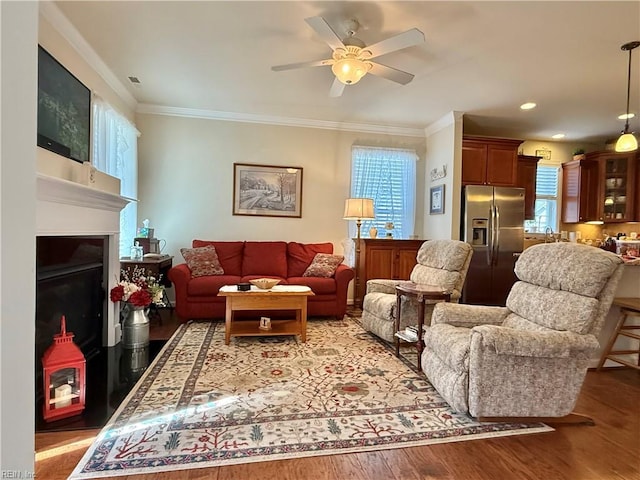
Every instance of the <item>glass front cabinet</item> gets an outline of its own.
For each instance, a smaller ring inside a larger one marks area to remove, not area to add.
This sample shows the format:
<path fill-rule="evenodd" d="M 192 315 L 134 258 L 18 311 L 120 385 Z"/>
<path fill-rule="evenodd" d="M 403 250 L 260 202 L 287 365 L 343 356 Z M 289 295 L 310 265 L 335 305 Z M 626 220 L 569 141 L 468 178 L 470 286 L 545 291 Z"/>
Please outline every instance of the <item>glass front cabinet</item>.
<path fill-rule="evenodd" d="M 595 152 L 586 156 L 598 160 L 599 177 L 597 217 L 605 223 L 616 223 L 627 222 L 636 220 L 636 213 L 640 214 L 640 212 L 635 212 L 636 176 L 636 152 L 626 153 L 604 152 Z"/>

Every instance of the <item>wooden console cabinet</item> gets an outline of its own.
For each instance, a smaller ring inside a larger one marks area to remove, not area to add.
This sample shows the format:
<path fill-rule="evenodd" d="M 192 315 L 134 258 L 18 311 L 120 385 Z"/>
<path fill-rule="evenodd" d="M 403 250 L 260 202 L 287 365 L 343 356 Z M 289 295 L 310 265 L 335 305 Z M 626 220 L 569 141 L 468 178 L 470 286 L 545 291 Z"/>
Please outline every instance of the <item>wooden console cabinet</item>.
<path fill-rule="evenodd" d="M 355 302 L 356 306 L 361 307 L 366 290 L 366 282 L 371 279 L 387 279 L 408 280 L 411 272 L 416 263 L 417 252 L 425 240 L 367 239 L 360 238 L 360 246 L 359 262 L 356 267 L 358 271 L 356 277 L 359 281 Z"/>
<path fill-rule="evenodd" d="M 505 139 L 486 137 L 464 136 L 462 148 L 462 185 L 480 185 L 509 186 L 513 187 L 517 185 L 518 157 L 518 147 L 524 141 L 513 139 Z"/>

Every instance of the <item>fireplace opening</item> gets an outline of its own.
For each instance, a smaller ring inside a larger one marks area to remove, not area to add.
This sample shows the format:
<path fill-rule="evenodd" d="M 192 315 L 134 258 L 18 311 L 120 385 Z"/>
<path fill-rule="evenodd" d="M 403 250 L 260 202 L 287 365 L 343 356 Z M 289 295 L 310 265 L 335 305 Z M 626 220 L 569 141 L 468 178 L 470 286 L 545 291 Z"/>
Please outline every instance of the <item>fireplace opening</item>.
<path fill-rule="evenodd" d="M 46 350 L 53 342 L 53 336 L 60 332 L 61 316 L 65 315 L 67 331 L 74 334 L 74 341 L 81 350 L 87 361 L 99 354 L 102 347 L 103 329 L 103 322 L 105 311 L 104 267 L 105 263 L 105 237 L 38 237 L 36 244 L 36 297 L 35 360 L 36 404 L 43 400 L 43 381 L 42 358 Z"/>

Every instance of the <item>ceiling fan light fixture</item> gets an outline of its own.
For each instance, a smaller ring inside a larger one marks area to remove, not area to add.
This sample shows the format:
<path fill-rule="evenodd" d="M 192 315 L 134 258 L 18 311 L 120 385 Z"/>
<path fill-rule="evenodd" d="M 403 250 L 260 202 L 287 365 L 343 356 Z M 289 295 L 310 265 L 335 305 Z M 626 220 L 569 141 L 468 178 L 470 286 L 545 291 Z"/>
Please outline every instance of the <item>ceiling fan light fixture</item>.
<path fill-rule="evenodd" d="M 621 50 L 629 52 L 628 69 L 627 101 L 626 107 L 626 120 L 625 127 L 617 141 L 615 147 L 615 152 L 631 152 L 638 149 L 638 142 L 632 132 L 629 132 L 629 122 L 630 114 L 629 110 L 630 94 L 631 72 L 631 64 L 632 50 L 640 46 L 640 41 L 632 41 L 634 42 L 629 42 L 621 46 Z"/>
<path fill-rule="evenodd" d="M 347 57 L 336 61 L 332 66 L 332 71 L 339 81 L 346 85 L 352 85 L 360 81 L 360 80 L 371 68 L 371 63 L 352 57 Z"/>

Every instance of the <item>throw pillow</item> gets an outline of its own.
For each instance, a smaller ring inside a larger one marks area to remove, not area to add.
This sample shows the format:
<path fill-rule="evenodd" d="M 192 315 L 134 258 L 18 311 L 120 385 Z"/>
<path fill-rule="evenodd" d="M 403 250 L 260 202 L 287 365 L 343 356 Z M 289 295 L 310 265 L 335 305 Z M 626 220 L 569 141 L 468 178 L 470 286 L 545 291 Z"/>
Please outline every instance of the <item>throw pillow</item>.
<path fill-rule="evenodd" d="M 224 271 L 220 264 L 215 247 L 209 245 L 204 247 L 194 248 L 183 248 L 180 250 L 191 272 L 192 277 L 197 277 L 211 275 L 223 275 Z"/>
<path fill-rule="evenodd" d="M 315 256 L 312 262 L 303 274 L 303 277 L 318 277 L 329 278 L 333 276 L 337 268 L 344 260 L 345 256 L 319 253 L 315 255 Z"/>

